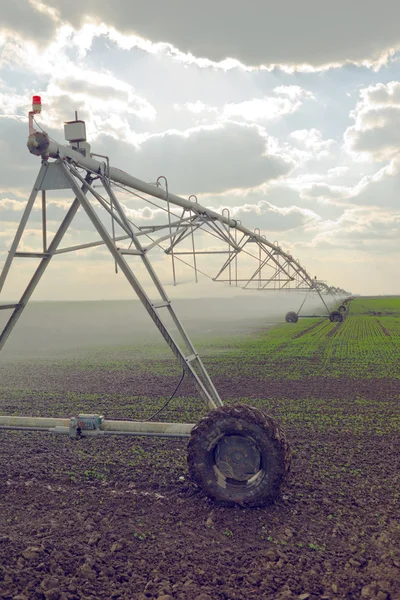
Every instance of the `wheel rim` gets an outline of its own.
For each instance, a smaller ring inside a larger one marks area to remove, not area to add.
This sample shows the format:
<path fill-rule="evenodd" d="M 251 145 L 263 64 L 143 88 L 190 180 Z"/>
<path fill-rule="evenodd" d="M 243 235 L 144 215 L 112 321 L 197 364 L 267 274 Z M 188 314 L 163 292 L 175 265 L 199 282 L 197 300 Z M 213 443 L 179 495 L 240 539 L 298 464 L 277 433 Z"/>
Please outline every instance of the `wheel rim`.
<path fill-rule="evenodd" d="M 247 437 L 236 435 L 227 435 L 219 439 L 214 448 L 214 471 L 216 472 L 218 479 L 223 479 L 225 484 L 232 485 L 251 485 L 263 474 L 261 454 L 255 442 Z"/>

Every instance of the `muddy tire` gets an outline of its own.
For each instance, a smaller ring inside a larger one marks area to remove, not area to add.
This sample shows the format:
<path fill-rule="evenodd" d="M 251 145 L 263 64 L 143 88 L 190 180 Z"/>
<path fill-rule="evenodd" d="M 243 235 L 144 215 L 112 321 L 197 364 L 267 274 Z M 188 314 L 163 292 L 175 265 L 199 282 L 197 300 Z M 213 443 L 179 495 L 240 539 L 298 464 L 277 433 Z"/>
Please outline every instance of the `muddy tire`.
<path fill-rule="evenodd" d="M 289 323 L 295 323 L 298 321 L 298 317 L 297 313 L 293 312 L 288 312 L 285 316 L 285 321 Z"/>
<path fill-rule="evenodd" d="M 345 313 L 347 310 L 346 306 L 343 304 L 340 306 L 339 306 L 338 310 L 341 312 Z"/>
<path fill-rule="evenodd" d="M 338 323 L 343 321 L 344 317 L 343 318 L 343 313 L 338 311 L 332 311 L 329 316 L 330 321 L 333 322 Z"/>
<path fill-rule="evenodd" d="M 265 411 L 246 405 L 235 406 L 224 406 L 210 412 L 193 428 L 188 446 L 188 461 L 190 477 L 206 495 L 225 505 L 238 505 L 250 507 L 262 506 L 273 501 L 279 494 L 280 486 L 290 469 L 291 452 L 283 430 Z"/>

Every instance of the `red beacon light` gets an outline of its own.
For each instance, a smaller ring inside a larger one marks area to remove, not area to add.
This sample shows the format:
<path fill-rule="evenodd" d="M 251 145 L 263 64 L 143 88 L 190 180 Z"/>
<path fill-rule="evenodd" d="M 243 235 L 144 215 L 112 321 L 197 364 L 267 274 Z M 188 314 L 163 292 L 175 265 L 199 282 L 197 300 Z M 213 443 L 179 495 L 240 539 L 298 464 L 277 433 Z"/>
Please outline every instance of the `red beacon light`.
<path fill-rule="evenodd" d="M 41 107 L 42 109 L 41 101 L 41 97 L 35 94 L 32 98 L 32 111 L 29 111 L 28 115 L 29 117 L 29 136 L 33 135 L 37 132 L 36 131 L 34 127 L 34 115 L 41 113 Z"/>
<path fill-rule="evenodd" d="M 33 113 L 40 113 L 41 111 L 41 97 L 36 95 L 32 97 L 32 109 Z"/>

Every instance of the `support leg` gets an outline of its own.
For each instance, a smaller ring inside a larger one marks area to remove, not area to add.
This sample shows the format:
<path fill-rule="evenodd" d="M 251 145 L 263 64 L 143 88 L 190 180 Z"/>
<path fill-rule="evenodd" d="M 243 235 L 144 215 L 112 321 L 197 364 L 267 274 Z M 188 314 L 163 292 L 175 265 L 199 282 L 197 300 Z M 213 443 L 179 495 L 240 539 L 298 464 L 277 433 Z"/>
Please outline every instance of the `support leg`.
<path fill-rule="evenodd" d="M 107 182 L 103 183 L 112 200 L 117 213 L 123 223 L 124 227 L 130 230 L 132 240 L 135 246 L 135 253 L 140 256 L 162 298 L 162 302 L 157 306 L 151 301 L 122 254 L 117 249 L 111 237 L 89 201 L 79 187 L 75 178 L 82 179 L 81 175 L 73 168 L 62 163 L 65 174 L 79 202 L 91 221 L 119 267 L 134 290 L 186 373 L 192 376 L 201 395 L 205 400 L 210 408 L 222 407 L 222 402 L 204 366 L 178 318 L 172 308 L 170 302 L 147 257 L 116 197 Z M 173 319 L 190 353 L 186 357 L 168 331 L 157 311 L 160 308 L 166 308 Z"/>
<path fill-rule="evenodd" d="M 43 164 L 40 170 L 34 186 L 25 208 L 11 247 L 0 276 L 0 294 L 3 287 L 9 271 L 16 252 L 28 220 L 41 185 L 46 172 L 47 165 Z"/>
<path fill-rule="evenodd" d="M 76 213 L 80 205 L 80 203 L 76 197 L 65 217 L 48 248 L 48 255 L 41 260 L 32 278 L 24 292 L 19 302 L 14 310 L 0 335 L 0 350 L 2 349 L 10 334 L 22 313 L 33 293 L 43 274 L 47 268 L 53 256 L 64 236 Z M 88 187 L 84 184 L 78 192 L 84 196 Z M 88 176 L 86 181 L 90 181 L 90 176 Z"/>

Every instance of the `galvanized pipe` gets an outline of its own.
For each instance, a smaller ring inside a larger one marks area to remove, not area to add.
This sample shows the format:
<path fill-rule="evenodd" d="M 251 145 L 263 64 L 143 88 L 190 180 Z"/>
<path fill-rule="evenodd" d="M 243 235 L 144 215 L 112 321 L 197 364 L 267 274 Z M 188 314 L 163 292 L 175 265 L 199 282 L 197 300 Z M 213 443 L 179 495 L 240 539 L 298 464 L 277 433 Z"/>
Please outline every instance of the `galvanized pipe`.
<path fill-rule="evenodd" d="M 171 437 L 188 437 L 195 424 L 179 423 L 147 422 L 115 420 L 104 420 L 100 425 L 98 429 L 92 430 L 82 430 L 81 435 L 85 436 L 104 435 L 129 435 Z M 7 430 L 20 430 L 47 431 L 52 433 L 69 434 L 70 428 L 70 418 L 64 418 L 40 417 L 22 416 L 0 416 L 0 429 Z"/>
<path fill-rule="evenodd" d="M 68 159 L 76 165 L 107 177 L 108 179 L 166 201 L 172 202 L 177 205 L 201 215 L 205 215 L 230 227 L 234 228 L 264 244 L 286 258 L 297 267 L 307 281 L 312 285 L 313 280 L 307 272 L 294 258 L 275 245 L 243 226 L 240 221 L 229 218 L 209 209 L 166 191 L 159 187 L 142 181 L 117 168 L 109 166 L 90 157 L 85 156 L 72 148 L 58 143 L 45 137 L 46 134 L 40 133 L 40 156 L 45 157 Z M 37 155 L 39 151 L 34 134 L 28 138 L 28 147 L 30 152 Z"/>

